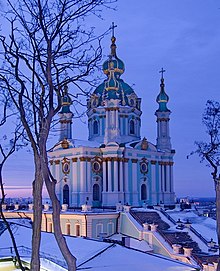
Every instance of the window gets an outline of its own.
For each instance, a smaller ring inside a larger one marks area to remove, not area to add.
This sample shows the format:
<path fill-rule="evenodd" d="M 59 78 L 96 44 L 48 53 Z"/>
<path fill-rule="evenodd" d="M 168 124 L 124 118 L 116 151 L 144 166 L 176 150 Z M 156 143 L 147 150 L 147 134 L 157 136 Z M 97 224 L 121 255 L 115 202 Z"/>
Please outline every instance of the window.
<path fill-rule="evenodd" d="M 141 200 L 146 200 L 147 198 L 147 189 L 145 184 L 142 184 L 141 187 Z"/>
<path fill-rule="evenodd" d="M 93 187 L 93 201 L 99 201 L 100 199 L 100 189 L 98 184 L 94 184 Z"/>
<path fill-rule="evenodd" d="M 98 133 L 98 122 L 96 119 L 93 123 L 93 134 L 97 135 Z"/>
<path fill-rule="evenodd" d="M 134 120 L 130 120 L 130 134 L 135 134 L 135 129 Z"/>
<path fill-rule="evenodd" d="M 63 188 L 63 204 L 68 204 L 69 206 L 69 187 L 66 183 Z"/>
<path fill-rule="evenodd" d="M 80 235 L 80 225 L 78 223 L 76 226 L 76 236 L 79 237 Z"/>
<path fill-rule="evenodd" d="M 100 223 L 96 225 L 96 237 L 100 237 L 100 233 L 103 233 L 103 224 Z"/>
<path fill-rule="evenodd" d="M 111 235 L 114 234 L 114 223 L 113 222 L 109 222 L 107 225 L 107 233 L 109 237 Z"/>

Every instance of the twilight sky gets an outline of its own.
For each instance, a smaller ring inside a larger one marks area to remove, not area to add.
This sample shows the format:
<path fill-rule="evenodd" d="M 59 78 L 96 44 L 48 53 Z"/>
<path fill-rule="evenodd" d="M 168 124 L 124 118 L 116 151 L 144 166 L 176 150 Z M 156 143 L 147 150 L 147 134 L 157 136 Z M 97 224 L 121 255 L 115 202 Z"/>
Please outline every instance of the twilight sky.
<path fill-rule="evenodd" d="M 103 22 L 96 18 L 89 21 L 90 26 L 96 26 L 97 33 L 104 32 L 114 21 L 117 26 L 115 32 L 118 57 L 124 61 L 126 70 L 122 77 L 127 83 L 133 87 L 137 95 L 142 98 L 142 137 L 144 136 L 152 143 L 156 143 L 156 118 L 154 114 L 158 106 L 155 100 L 159 92 L 160 77 L 159 70 L 163 67 L 166 71 L 164 75 L 166 91 L 170 99 L 168 107 L 172 112 L 170 119 L 170 131 L 172 142 L 172 147 L 176 150 L 174 171 L 175 189 L 177 196 L 214 196 L 214 188 L 209 168 L 199 162 L 199 158 L 195 155 L 186 160 L 187 155 L 194 149 L 194 141 L 206 138 L 205 131 L 201 121 L 207 99 L 220 100 L 220 82 L 219 78 L 220 72 L 220 3 L 216 0 L 203 1 L 199 0 L 141 0 L 137 1 L 131 0 L 118 0 L 116 11 L 103 11 Z M 4 175 L 6 186 L 25 186 L 23 192 L 20 188 L 16 193 L 20 195 L 31 195 L 27 191 L 33 179 L 32 158 L 30 153 L 23 151 L 17 153 L 10 160 L 5 168 Z M 73 137 L 87 139 L 87 125 L 77 120 L 73 125 Z M 106 36 L 103 42 L 103 60 L 110 53 L 110 36 Z M 9 196 L 15 191 L 15 187 L 7 192 Z"/>

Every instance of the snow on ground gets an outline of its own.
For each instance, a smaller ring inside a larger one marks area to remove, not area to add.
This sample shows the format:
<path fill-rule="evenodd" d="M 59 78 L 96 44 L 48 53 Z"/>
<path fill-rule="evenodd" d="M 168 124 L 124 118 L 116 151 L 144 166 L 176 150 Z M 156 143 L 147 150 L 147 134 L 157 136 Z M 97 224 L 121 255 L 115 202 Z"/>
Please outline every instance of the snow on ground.
<path fill-rule="evenodd" d="M 217 242 L 216 223 L 217 222 L 213 219 L 208 217 L 200 216 L 197 215 L 194 210 L 184 210 L 180 212 L 180 211 L 171 210 L 169 211 L 165 211 L 176 221 L 179 219 L 184 222 L 186 222 L 187 218 L 192 224 L 192 227 L 199 233 L 208 241 L 212 240 L 211 239 L 211 238 L 216 242 Z"/>
<path fill-rule="evenodd" d="M 162 265 L 163 267 L 163 271 L 169 271 L 173 270 L 178 271 L 196 270 L 192 267 L 163 257 L 155 256 L 117 245 L 83 238 L 77 238 L 68 236 L 66 239 L 68 245 L 71 251 L 77 258 L 77 266 L 82 270 L 89 268 L 95 271 L 101 270 L 106 271 L 119 271 L 123 270 L 130 271 L 142 271 L 146 270 L 157 271 L 161 270 Z M 58 260 L 62 261 L 63 257 L 60 253 L 53 234 L 42 232 L 41 255 L 45 258 L 52 257 L 55 262 Z M 14 233 L 18 246 L 23 246 L 31 248 L 31 236 L 32 232 L 30 228 L 19 226 L 14 227 Z M 6 230 L 0 237 L 0 256 L 6 256 L 7 253 L 10 257 L 10 249 L 4 249 L 12 246 L 10 238 Z M 57 268 L 53 269 L 55 265 L 46 260 L 42 260 L 42 266 L 48 270 L 58 270 Z M 23 250 L 22 258 L 30 259 L 30 252 L 25 255 L 25 250 Z"/>

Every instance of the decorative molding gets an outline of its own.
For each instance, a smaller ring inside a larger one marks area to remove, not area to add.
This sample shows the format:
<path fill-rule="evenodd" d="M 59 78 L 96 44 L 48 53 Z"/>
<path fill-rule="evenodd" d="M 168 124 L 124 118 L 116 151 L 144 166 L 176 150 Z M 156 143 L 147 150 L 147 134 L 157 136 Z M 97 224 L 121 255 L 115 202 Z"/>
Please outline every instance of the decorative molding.
<path fill-rule="evenodd" d="M 138 161 L 138 159 L 131 159 L 132 163 L 137 163 Z"/>
<path fill-rule="evenodd" d="M 108 157 L 107 156 L 106 161 L 112 161 L 114 159 L 112 157 Z"/>
<path fill-rule="evenodd" d="M 60 164 L 60 160 L 54 160 L 55 165 L 59 165 Z"/>
<path fill-rule="evenodd" d="M 167 166 L 168 165 L 172 166 L 174 163 L 175 162 L 166 162 L 160 161 L 158 162 L 160 166 L 161 165 Z"/>
<path fill-rule="evenodd" d="M 171 119 L 169 118 L 159 118 L 158 117 L 157 122 L 162 122 L 163 121 L 167 122 Z"/>
<path fill-rule="evenodd" d="M 72 162 L 77 162 L 78 158 L 72 158 Z"/>
<path fill-rule="evenodd" d="M 152 160 L 149 162 L 153 165 L 154 165 L 158 162 L 156 160 Z"/>
<path fill-rule="evenodd" d="M 128 162 L 129 160 L 129 158 L 123 158 L 123 162 Z"/>
<path fill-rule="evenodd" d="M 87 157 L 81 157 L 79 158 L 80 162 L 84 162 L 87 161 Z"/>
<path fill-rule="evenodd" d="M 119 107 L 109 107 L 104 109 L 107 111 L 115 111 L 119 110 Z"/>
<path fill-rule="evenodd" d="M 60 123 L 63 123 L 61 124 L 66 123 L 71 123 L 72 125 L 72 120 L 60 120 Z"/>
<path fill-rule="evenodd" d="M 115 162 L 116 160 L 116 162 L 120 161 L 120 158 L 116 157 L 113 157 L 113 161 Z"/>

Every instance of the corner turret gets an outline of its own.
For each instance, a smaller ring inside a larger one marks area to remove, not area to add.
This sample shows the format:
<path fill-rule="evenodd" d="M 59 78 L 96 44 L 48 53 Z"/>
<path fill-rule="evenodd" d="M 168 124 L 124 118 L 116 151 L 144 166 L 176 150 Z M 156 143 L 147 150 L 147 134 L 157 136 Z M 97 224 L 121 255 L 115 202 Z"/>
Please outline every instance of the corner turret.
<path fill-rule="evenodd" d="M 165 91 L 165 87 L 163 73 L 166 71 L 162 68 L 163 69 L 159 72 L 162 74 L 161 79 L 160 88 L 160 92 L 156 100 L 159 105 L 159 107 L 155 114 L 157 117 L 157 149 L 164 151 L 171 151 L 171 139 L 169 135 L 169 117 L 171 113 L 171 111 L 167 108 L 167 104 L 169 100 L 169 98 Z"/>

